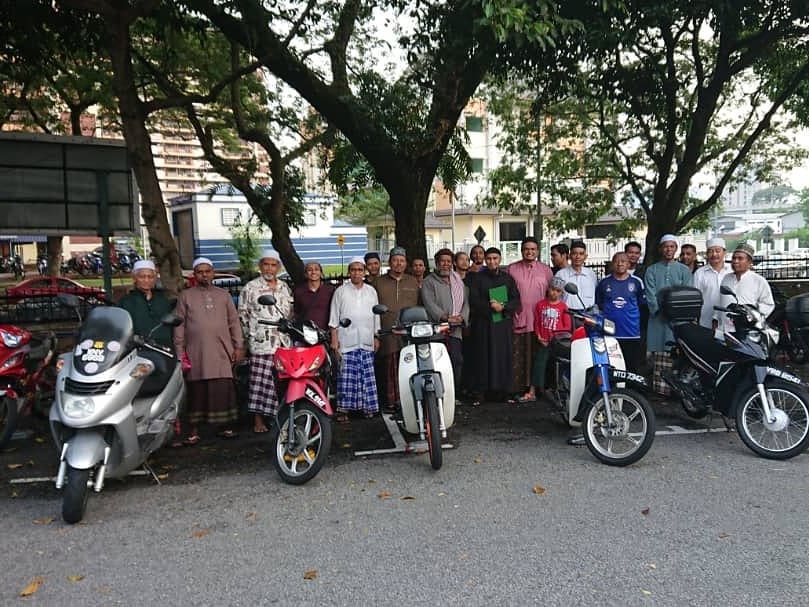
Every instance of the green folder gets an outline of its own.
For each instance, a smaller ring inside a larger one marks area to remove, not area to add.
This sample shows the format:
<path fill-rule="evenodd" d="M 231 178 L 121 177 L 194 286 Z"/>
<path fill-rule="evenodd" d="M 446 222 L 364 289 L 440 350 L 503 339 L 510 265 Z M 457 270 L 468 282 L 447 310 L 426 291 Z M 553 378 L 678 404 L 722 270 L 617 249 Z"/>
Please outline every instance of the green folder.
<path fill-rule="evenodd" d="M 489 301 L 496 301 L 504 305 L 508 300 L 508 290 L 506 285 L 499 285 L 501 286 L 493 287 L 488 289 Z M 492 311 L 492 322 L 497 323 L 505 319 L 502 312 L 496 312 Z"/>

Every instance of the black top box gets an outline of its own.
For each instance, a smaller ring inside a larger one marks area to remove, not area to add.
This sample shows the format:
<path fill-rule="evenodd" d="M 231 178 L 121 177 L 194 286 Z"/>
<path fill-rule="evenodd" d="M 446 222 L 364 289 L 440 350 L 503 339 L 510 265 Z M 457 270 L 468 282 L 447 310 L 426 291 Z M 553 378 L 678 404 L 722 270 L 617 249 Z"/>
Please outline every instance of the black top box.
<path fill-rule="evenodd" d="M 702 292 L 698 289 L 694 287 L 682 286 L 674 286 L 661 289 L 657 295 L 659 308 L 664 317 L 671 321 L 681 322 L 690 321 L 698 321 L 700 317 L 703 301 Z"/>

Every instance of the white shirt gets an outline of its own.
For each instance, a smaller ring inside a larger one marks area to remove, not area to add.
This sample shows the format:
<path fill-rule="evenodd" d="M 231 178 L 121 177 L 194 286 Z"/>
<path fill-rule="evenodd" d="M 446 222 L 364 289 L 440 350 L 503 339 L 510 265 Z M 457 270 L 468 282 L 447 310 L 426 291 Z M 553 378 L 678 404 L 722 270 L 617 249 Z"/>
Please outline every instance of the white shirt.
<path fill-rule="evenodd" d="M 703 298 L 703 303 L 699 323 L 700 325 L 710 329 L 716 313 L 713 307 L 720 305 L 720 286 L 724 278 L 728 273 L 732 273 L 730 269 L 723 264 L 722 269 L 718 271 L 708 264 L 699 268 L 693 273 L 694 286 L 702 292 Z"/>
<path fill-rule="evenodd" d="M 370 285 L 362 283 L 359 289 L 349 281 L 336 289 L 331 304 L 330 311 L 329 326 L 337 329 L 340 353 L 343 353 L 359 349 L 374 352 L 374 337 L 380 326 L 380 317 L 372 312 L 372 307 L 378 304 L 377 291 Z M 339 327 L 339 321 L 345 318 L 351 319 L 351 324 L 347 327 Z"/>
<path fill-rule="evenodd" d="M 741 304 L 755 304 L 765 316 L 769 315 L 775 307 L 771 289 L 766 279 L 749 269 L 738 280 L 735 273 L 731 271 L 724 277 L 721 284 L 730 288 L 736 294 L 736 300 L 732 296 L 720 295 L 720 306 L 725 307 L 731 303 L 737 302 Z M 718 328 L 724 332 L 734 332 L 734 327 L 732 322 L 725 313 L 717 311 L 715 318 L 720 321 Z"/>
<path fill-rule="evenodd" d="M 595 305 L 595 292 L 597 283 L 597 279 L 593 271 L 586 267 L 582 267 L 578 274 L 571 265 L 558 271 L 556 276 L 562 278 L 567 282 L 571 282 L 577 285 L 578 289 L 578 297 L 563 291 L 563 299 L 569 308 L 574 310 L 578 310 L 582 309 L 582 301 L 585 309 Z"/>

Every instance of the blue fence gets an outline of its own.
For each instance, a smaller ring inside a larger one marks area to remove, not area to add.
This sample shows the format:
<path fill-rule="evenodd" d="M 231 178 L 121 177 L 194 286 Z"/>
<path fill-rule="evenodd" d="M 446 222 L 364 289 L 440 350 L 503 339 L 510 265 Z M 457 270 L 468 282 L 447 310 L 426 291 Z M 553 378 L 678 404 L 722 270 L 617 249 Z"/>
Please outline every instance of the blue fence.
<path fill-rule="evenodd" d="M 325 265 L 341 264 L 341 250 L 336 241 L 336 236 L 327 237 L 292 239 L 292 243 L 303 261 L 316 260 Z M 195 256 L 203 256 L 211 259 L 217 269 L 238 267 L 238 259 L 236 253 L 228 244 L 229 240 L 223 239 L 211 239 L 195 241 Z M 342 263 L 348 263 L 352 256 L 364 255 L 367 250 L 367 237 L 363 235 L 345 235 L 342 250 Z M 270 240 L 261 241 L 260 247 L 265 248 L 272 248 Z"/>

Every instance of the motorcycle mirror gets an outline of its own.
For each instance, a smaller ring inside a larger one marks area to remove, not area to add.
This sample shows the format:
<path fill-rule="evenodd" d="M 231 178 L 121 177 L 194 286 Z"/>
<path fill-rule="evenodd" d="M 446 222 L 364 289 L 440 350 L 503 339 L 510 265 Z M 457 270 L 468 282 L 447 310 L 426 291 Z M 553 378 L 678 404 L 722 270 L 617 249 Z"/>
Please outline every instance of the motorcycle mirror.
<path fill-rule="evenodd" d="M 276 300 L 274 296 L 270 294 L 266 294 L 258 297 L 258 303 L 267 306 L 273 306 L 276 304 Z"/>
<path fill-rule="evenodd" d="M 564 290 L 568 293 L 574 295 L 578 295 L 578 288 L 576 284 L 571 282 L 567 282 L 564 287 Z"/>
<path fill-rule="evenodd" d="M 378 304 L 374 306 L 373 305 L 372 312 L 377 315 L 382 315 L 388 312 L 390 310 L 389 309 L 386 305 L 382 304 Z"/>
<path fill-rule="evenodd" d="M 732 296 L 736 298 L 734 291 L 729 287 L 725 285 L 721 285 L 720 288 L 720 293 L 724 295 Z"/>
<path fill-rule="evenodd" d="M 339 326 L 345 328 L 349 327 L 352 323 L 351 319 L 349 318 L 344 318 L 339 321 Z"/>
<path fill-rule="evenodd" d="M 58 293 L 56 296 L 57 301 L 62 305 L 66 307 L 74 309 L 78 309 L 80 304 L 80 300 L 76 295 L 69 293 Z"/>

